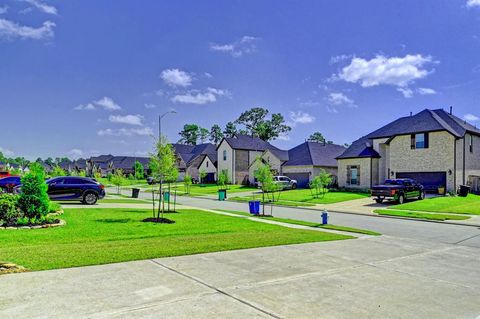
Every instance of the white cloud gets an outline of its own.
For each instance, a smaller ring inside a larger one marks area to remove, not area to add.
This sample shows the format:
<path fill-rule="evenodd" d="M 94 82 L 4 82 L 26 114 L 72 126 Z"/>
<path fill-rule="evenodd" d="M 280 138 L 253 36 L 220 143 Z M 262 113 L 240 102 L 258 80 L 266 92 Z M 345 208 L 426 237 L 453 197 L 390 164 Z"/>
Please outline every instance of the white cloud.
<path fill-rule="evenodd" d="M 247 36 L 243 36 L 242 38 L 231 43 L 223 44 L 210 43 L 210 50 L 229 54 L 234 57 L 240 57 L 246 54 L 250 54 L 256 51 L 256 44 L 261 39 L 257 37 Z"/>
<path fill-rule="evenodd" d="M 306 100 L 308 101 L 303 101 L 299 103 L 300 106 L 305 107 L 314 107 L 320 105 L 320 103 L 316 101 L 310 100 Z"/>
<path fill-rule="evenodd" d="M 293 125 L 291 126 L 295 126 L 297 124 L 306 124 L 311 123 L 315 121 L 315 117 L 305 112 L 301 111 L 296 112 L 292 111 L 290 113 L 290 118 L 291 120 Z"/>
<path fill-rule="evenodd" d="M 99 108 L 102 108 L 108 111 L 114 111 L 122 109 L 119 105 L 114 102 L 112 98 L 108 97 L 104 97 L 100 99 L 86 104 L 81 104 L 75 107 L 74 106 L 74 110 L 80 110 L 78 111 L 87 110 L 95 110 Z"/>
<path fill-rule="evenodd" d="M 333 76 L 333 79 L 338 79 L 353 83 L 359 83 L 363 87 L 370 87 L 380 85 L 391 85 L 401 87 L 405 87 L 416 80 L 426 77 L 431 71 L 426 70 L 424 67 L 426 64 L 434 62 L 431 56 L 422 56 L 420 53 L 415 55 L 407 55 L 403 57 L 393 57 L 389 58 L 382 55 L 378 55 L 374 58 L 370 60 L 355 57 L 351 60 L 350 64 L 342 68 L 339 74 Z"/>
<path fill-rule="evenodd" d="M 433 95 L 437 93 L 434 89 L 428 88 L 418 88 L 417 91 L 420 95 Z"/>
<path fill-rule="evenodd" d="M 8 12 L 9 7 L 6 5 L 1 7 L 0 8 L 0 14 L 4 14 Z"/>
<path fill-rule="evenodd" d="M 159 77 L 168 85 L 172 87 L 186 87 L 191 85 L 192 80 L 192 76 L 186 72 L 178 69 L 165 69 L 167 70 L 163 70 Z"/>
<path fill-rule="evenodd" d="M 468 121 L 469 122 L 475 122 L 479 120 L 480 118 L 478 116 L 471 114 L 468 114 L 464 115 L 464 120 Z"/>
<path fill-rule="evenodd" d="M 14 152 L 8 149 L 7 149 L 0 147 L 0 152 L 3 153 L 4 156 L 9 157 L 13 156 L 14 154 Z"/>
<path fill-rule="evenodd" d="M 337 108 L 333 107 L 327 105 L 326 108 L 327 112 L 332 113 L 338 113 L 338 112 Z"/>
<path fill-rule="evenodd" d="M 197 104 L 202 104 L 211 103 L 216 101 L 216 95 L 210 92 L 207 92 L 203 93 L 199 92 L 197 93 L 189 93 L 177 95 L 171 98 L 171 101 L 175 103 Z"/>
<path fill-rule="evenodd" d="M 467 3 L 467 7 L 480 7 L 480 0 L 468 0 Z"/>
<path fill-rule="evenodd" d="M 102 99 L 92 102 L 97 106 L 102 107 L 106 110 L 112 111 L 116 110 L 120 110 L 121 108 L 119 105 L 114 102 L 112 98 L 108 97 L 103 97 Z"/>
<path fill-rule="evenodd" d="M 328 97 L 328 101 L 331 105 L 336 106 L 346 105 L 349 106 L 354 107 L 355 105 L 354 101 L 348 97 L 344 94 L 340 92 L 331 92 Z"/>
<path fill-rule="evenodd" d="M 26 26 L 20 25 L 12 21 L 4 19 L 0 19 L 0 38 L 9 39 L 16 39 L 14 38 L 41 40 L 53 38 L 54 34 L 53 28 L 57 25 L 54 22 L 48 21 L 43 22 L 42 26 L 37 28 Z"/>
<path fill-rule="evenodd" d="M 182 94 L 178 94 L 171 98 L 171 101 L 175 103 L 196 104 L 200 105 L 210 103 L 216 102 L 217 97 L 224 96 L 228 96 L 229 92 L 226 90 L 218 89 L 209 87 L 205 92 L 192 91 Z"/>
<path fill-rule="evenodd" d="M 146 109 L 153 109 L 157 107 L 155 104 L 145 103 L 144 106 Z"/>
<path fill-rule="evenodd" d="M 83 156 L 84 152 L 82 150 L 78 149 L 73 149 L 68 152 L 68 155 L 74 158 L 78 158 L 82 156 Z"/>
<path fill-rule="evenodd" d="M 96 109 L 94 105 L 91 103 L 89 103 L 85 105 L 81 104 L 75 107 L 74 106 L 74 110 L 94 110 Z"/>
<path fill-rule="evenodd" d="M 287 135 L 280 135 L 276 138 L 279 140 L 286 141 L 290 141 L 290 137 Z"/>
<path fill-rule="evenodd" d="M 143 127 L 145 128 L 132 128 L 126 129 L 128 128 L 112 129 L 106 129 L 98 131 L 97 134 L 100 136 L 131 136 L 136 135 L 145 136 L 152 135 L 153 133 L 152 129 L 148 127 Z"/>
<path fill-rule="evenodd" d="M 118 115 L 110 115 L 109 117 L 109 121 L 113 123 L 118 123 L 132 125 L 142 126 L 143 124 L 143 117 L 140 115 L 124 115 L 126 116 Z"/>
<path fill-rule="evenodd" d="M 331 57 L 329 63 L 331 64 L 335 64 L 341 62 L 345 60 L 347 60 L 353 57 L 353 55 L 349 54 L 341 54 L 343 55 L 333 56 Z"/>
<path fill-rule="evenodd" d="M 212 78 L 213 76 L 211 73 L 207 72 L 205 72 L 204 75 L 206 78 Z"/>
<path fill-rule="evenodd" d="M 398 87 L 397 90 L 398 92 L 402 93 L 405 98 L 412 98 L 414 94 L 413 90 L 407 87 L 406 88 Z"/>
<path fill-rule="evenodd" d="M 37 0 L 23 0 L 26 2 L 35 7 L 41 11 L 48 14 L 57 15 L 57 9 L 53 6 L 47 4 Z"/>

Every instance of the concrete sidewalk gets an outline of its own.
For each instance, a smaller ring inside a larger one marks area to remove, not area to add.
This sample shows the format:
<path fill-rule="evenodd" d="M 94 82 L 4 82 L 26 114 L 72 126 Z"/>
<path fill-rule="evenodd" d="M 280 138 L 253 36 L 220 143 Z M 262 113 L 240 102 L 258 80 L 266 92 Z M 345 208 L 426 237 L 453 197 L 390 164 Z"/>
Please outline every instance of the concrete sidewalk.
<path fill-rule="evenodd" d="M 480 315 L 480 269 L 480 249 L 455 245 L 431 243 L 383 236 L 373 238 L 262 248 L 96 266 L 0 276 L 0 286 L 5 293 L 0 300 L 0 318 L 234 318 L 474 318 Z"/>

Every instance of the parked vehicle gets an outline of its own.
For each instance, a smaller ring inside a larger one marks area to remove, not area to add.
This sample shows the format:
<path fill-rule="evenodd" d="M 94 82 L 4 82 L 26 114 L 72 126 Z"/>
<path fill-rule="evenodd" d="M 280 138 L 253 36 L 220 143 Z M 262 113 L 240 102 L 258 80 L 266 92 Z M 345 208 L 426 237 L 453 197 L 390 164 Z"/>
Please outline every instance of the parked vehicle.
<path fill-rule="evenodd" d="M 284 176 L 275 176 L 274 175 L 273 180 L 276 185 L 278 185 L 281 190 L 292 189 L 296 189 L 297 187 L 297 181 L 289 178 L 290 177 Z M 257 188 L 261 188 L 261 184 L 260 182 L 256 182 L 255 185 Z"/>
<path fill-rule="evenodd" d="M 18 176 L 8 176 L 10 177 L 6 177 L 0 178 L 0 187 L 1 191 L 11 193 L 15 187 L 21 184 L 21 178 Z"/>
<path fill-rule="evenodd" d="M 423 200 L 425 197 L 425 192 L 424 187 L 412 179 L 387 179 L 383 185 L 377 185 L 372 187 L 371 194 L 374 199 L 377 203 L 381 203 L 385 200 L 391 200 L 395 201 L 399 204 L 403 204 L 406 200 L 410 199 L 414 199 Z"/>
<path fill-rule="evenodd" d="M 63 177 L 56 177 L 46 181 L 48 188 L 47 192 L 51 200 L 58 201 L 80 201 L 85 204 L 90 205 L 94 205 L 99 199 L 103 199 L 106 194 L 104 185 L 103 185 L 92 178 L 82 177 L 73 177 L 65 176 Z M 21 193 L 21 185 L 14 188 L 15 193 Z"/>
<path fill-rule="evenodd" d="M 11 176 L 11 174 L 7 171 L 0 171 L 0 179 L 6 177 Z"/>

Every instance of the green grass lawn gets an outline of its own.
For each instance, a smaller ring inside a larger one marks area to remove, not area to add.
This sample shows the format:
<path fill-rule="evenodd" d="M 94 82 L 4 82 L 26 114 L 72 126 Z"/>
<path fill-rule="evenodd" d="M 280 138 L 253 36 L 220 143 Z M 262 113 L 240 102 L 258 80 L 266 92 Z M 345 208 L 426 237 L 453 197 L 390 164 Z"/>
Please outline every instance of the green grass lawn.
<path fill-rule="evenodd" d="M 310 189 L 296 189 L 294 190 L 288 190 L 280 192 L 279 201 L 274 203 L 279 205 L 294 206 L 313 206 L 317 204 L 328 204 L 335 203 L 368 197 L 369 197 L 369 194 L 360 193 L 342 192 L 328 192 L 321 198 L 314 198 L 312 194 Z M 239 201 L 248 201 L 252 200 L 253 196 L 247 196 L 243 197 L 235 197 L 229 199 Z M 261 194 L 256 194 L 255 197 L 257 200 L 261 200 Z"/>
<path fill-rule="evenodd" d="M 136 199 L 130 198 L 132 199 L 124 198 L 108 198 L 100 200 L 99 199 L 98 203 L 118 203 L 123 204 L 121 203 L 134 204 L 141 204 L 150 203 L 153 201 L 149 200 L 140 199 Z"/>
<path fill-rule="evenodd" d="M 416 201 L 410 202 L 400 205 L 392 206 L 392 209 L 397 209 L 419 211 L 429 212 L 448 213 L 465 214 L 480 215 L 480 196 L 471 194 L 466 197 L 439 197 L 428 199 L 421 201 Z"/>
<path fill-rule="evenodd" d="M 286 206 L 291 206 L 300 207 L 315 206 L 315 204 L 311 203 L 304 202 L 300 202 L 286 201 L 281 199 L 279 200 L 274 202 L 270 202 L 266 199 L 266 204 L 268 205 L 275 204 L 273 205 Z M 229 197 L 228 200 L 243 202 L 247 202 L 255 199 L 256 200 L 260 200 L 261 202 L 261 196 L 255 196 L 255 198 L 254 199 L 251 195 L 246 197 Z"/>
<path fill-rule="evenodd" d="M 121 186 L 124 187 L 135 185 L 139 185 L 146 186 L 148 185 L 146 179 L 135 180 L 137 179 L 132 180 L 125 178 L 124 182 L 125 183 Z M 106 178 L 99 178 L 101 179 L 97 179 L 97 181 L 106 186 L 115 186 Z"/>
<path fill-rule="evenodd" d="M 374 212 L 380 215 L 384 215 L 404 217 L 423 219 L 443 221 L 448 220 L 462 220 L 469 219 L 469 216 L 455 215 L 448 214 L 428 213 L 420 212 L 402 211 L 391 209 L 386 209 L 382 210 L 375 210 Z"/>
<path fill-rule="evenodd" d="M 251 214 L 244 212 L 235 211 L 227 210 L 217 210 L 221 211 L 240 215 L 258 218 L 264 218 L 270 220 L 287 223 L 305 226 L 311 227 L 328 229 L 356 233 L 378 236 L 382 234 L 380 233 L 369 230 L 355 228 L 343 226 L 333 225 L 330 224 L 324 225 L 317 223 L 312 222 L 281 218 L 273 217 L 269 217 L 255 216 Z"/>
<path fill-rule="evenodd" d="M 41 270 L 110 263 L 153 258 L 268 246 L 346 239 L 354 237 L 315 231 L 291 229 L 276 225 L 271 225 L 233 217 L 219 215 L 197 210 L 182 210 L 178 213 L 167 214 L 164 216 L 176 222 L 172 224 L 158 224 L 141 222 L 145 218 L 151 217 L 151 210 L 129 209 L 66 209 L 62 219 L 66 220 L 66 226 L 57 228 L 0 231 L 0 261 L 9 261 L 26 267 L 31 270 Z"/>
<path fill-rule="evenodd" d="M 212 195 L 216 195 L 219 189 L 216 184 L 204 184 L 203 186 L 198 184 L 191 185 L 189 194 L 186 194 L 184 185 L 181 183 L 171 184 L 171 191 L 173 192 L 177 189 L 177 195 L 186 195 L 197 196 Z M 258 191 L 258 189 L 246 186 L 240 185 L 229 185 L 227 191 L 227 195 L 232 193 L 249 192 Z M 142 189 L 145 191 L 151 191 L 153 187 L 149 186 Z M 158 192 L 158 185 L 156 185 L 153 188 L 155 192 Z"/>

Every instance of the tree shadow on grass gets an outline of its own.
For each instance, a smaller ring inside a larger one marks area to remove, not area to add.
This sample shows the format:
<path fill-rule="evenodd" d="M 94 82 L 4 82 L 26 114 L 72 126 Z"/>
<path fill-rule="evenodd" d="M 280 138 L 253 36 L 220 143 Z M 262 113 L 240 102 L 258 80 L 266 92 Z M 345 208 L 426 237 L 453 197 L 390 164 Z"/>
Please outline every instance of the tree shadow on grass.
<path fill-rule="evenodd" d="M 149 222 L 158 223 L 171 224 L 175 223 L 175 221 L 165 218 L 156 218 L 150 217 L 142 220 L 144 221 L 142 222 Z"/>

